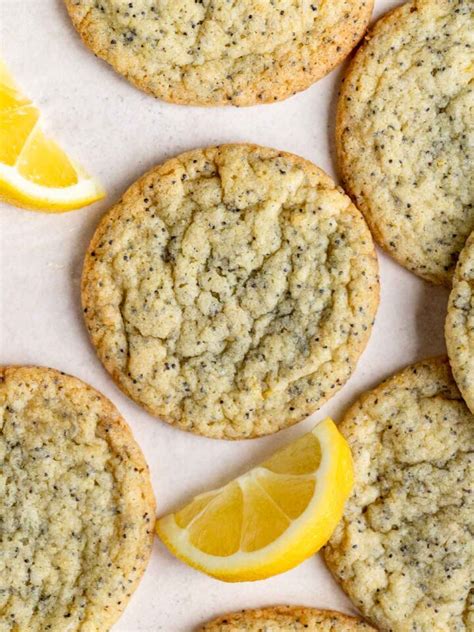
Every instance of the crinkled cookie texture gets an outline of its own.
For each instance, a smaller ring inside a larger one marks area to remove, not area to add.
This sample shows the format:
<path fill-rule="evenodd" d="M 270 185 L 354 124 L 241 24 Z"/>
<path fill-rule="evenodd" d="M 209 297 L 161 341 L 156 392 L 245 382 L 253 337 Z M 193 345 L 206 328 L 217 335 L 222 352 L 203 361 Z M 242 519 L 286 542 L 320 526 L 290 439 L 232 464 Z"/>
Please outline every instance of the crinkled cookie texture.
<path fill-rule="evenodd" d="M 129 429 L 113 405 L 103 396 L 79 380 L 50 369 L 29 367 L 0 368 L 0 632 L 106 632 L 120 615 L 144 572 L 152 548 L 155 505 L 146 463 Z"/>
<path fill-rule="evenodd" d="M 288 632 L 293 631 L 318 632 L 369 632 L 375 630 L 360 619 L 339 612 L 327 610 L 320 610 L 313 608 L 282 606 L 253 610 L 246 610 L 226 615 L 208 623 L 199 628 L 199 632 Z"/>
<path fill-rule="evenodd" d="M 467 237 L 474 228 L 474 179 L 472 175 L 474 156 L 474 63 L 474 6 L 472 0 L 416 0 L 399 7 L 379 20 L 366 42 L 356 55 L 344 79 L 339 100 L 336 131 L 339 163 L 346 186 L 365 216 L 377 241 L 401 264 L 429 281 L 450 285 L 457 259 Z"/>
<path fill-rule="evenodd" d="M 449 301 L 445 332 L 449 358 L 454 377 L 461 392 L 470 410 L 474 413 L 474 231 L 467 242 L 460 256 L 453 281 L 453 285 Z"/>
<path fill-rule="evenodd" d="M 346 57 L 363 35 L 371 14 L 374 0 L 242 0 L 236 3 L 225 0 L 108 0 L 65 0 L 71 18 L 85 44 L 138 87 L 159 98 L 176 103 L 210 105 L 249 105 L 280 100 L 306 88 L 329 72 Z"/>
<path fill-rule="evenodd" d="M 271 433 L 303 419 L 337 391 L 350 375 L 368 339 L 378 302 L 378 268 L 370 233 L 359 211 L 322 171 L 300 157 L 252 145 L 229 145 L 188 152 L 153 169 L 130 188 L 121 201 L 103 218 L 90 245 L 84 264 L 82 296 L 86 323 L 101 360 L 123 391 L 152 413 L 181 428 L 214 438 L 247 438 Z"/>
<path fill-rule="evenodd" d="M 355 605 L 375 625 L 386 632 L 468 632 L 474 629 L 472 594 L 474 571 L 474 507 L 472 496 L 474 485 L 473 453 L 474 443 L 474 418 L 465 405 L 452 378 L 447 359 L 432 359 L 408 367 L 365 395 L 348 411 L 340 427 L 351 448 L 354 462 L 355 486 L 342 520 L 325 549 L 325 557 L 329 567 Z"/>

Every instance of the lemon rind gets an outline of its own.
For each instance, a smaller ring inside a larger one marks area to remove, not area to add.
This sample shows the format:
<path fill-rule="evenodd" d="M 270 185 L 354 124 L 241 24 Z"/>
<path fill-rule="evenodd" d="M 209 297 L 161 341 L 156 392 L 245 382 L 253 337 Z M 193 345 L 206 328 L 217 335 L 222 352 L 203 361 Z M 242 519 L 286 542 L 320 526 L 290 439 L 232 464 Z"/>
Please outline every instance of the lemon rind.
<path fill-rule="evenodd" d="M 0 198 L 15 204 L 23 204 L 28 208 L 41 210 L 49 208 L 60 211 L 72 210 L 89 204 L 103 198 L 106 192 L 93 178 L 82 178 L 76 184 L 66 187 L 46 187 L 27 180 L 14 167 L 0 163 Z M 81 169 L 74 165 L 79 176 Z"/>

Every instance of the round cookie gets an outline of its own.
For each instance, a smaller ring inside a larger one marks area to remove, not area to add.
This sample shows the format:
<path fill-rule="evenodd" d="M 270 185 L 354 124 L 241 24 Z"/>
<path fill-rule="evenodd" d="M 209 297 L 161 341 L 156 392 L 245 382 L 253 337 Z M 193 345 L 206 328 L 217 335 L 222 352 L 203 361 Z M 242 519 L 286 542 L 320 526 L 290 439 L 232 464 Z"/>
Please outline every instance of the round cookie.
<path fill-rule="evenodd" d="M 159 98 L 176 103 L 208 105 L 248 105 L 278 101 L 304 89 L 328 73 L 347 56 L 363 35 L 371 15 L 374 0 L 334 0 L 329 3 L 322 0 L 247 0 L 231 3 L 226 0 L 183 0 L 179 2 L 162 2 L 146 0 L 102 0 L 64 0 L 72 21 L 86 45 L 139 88 Z"/>
<path fill-rule="evenodd" d="M 81 381 L 51 369 L 35 367 L 1 367 L 0 372 L 0 626 L 1 631 L 32 632 L 106 632 L 119 617 L 144 572 L 151 552 L 155 514 L 155 503 L 145 460 L 128 427 L 115 408 L 105 397 Z"/>
<path fill-rule="evenodd" d="M 474 413 L 474 231 L 468 239 L 459 259 L 453 281 L 453 285 L 449 300 L 445 331 L 448 353 L 453 374 L 459 388 L 470 410 Z"/>
<path fill-rule="evenodd" d="M 467 237 L 474 228 L 474 180 L 471 173 L 474 156 L 472 138 L 474 66 L 472 60 L 474 14 L 472 0 L 413 0 L 394 10 L 379 20 L 351 64 L 342 85 L 338 104 L 336 138 L 339 167 L 346 187 L 364 214 L 378 243 L 403 266 L 429 281 L 450 285 L 457 259 Z"/>
<path fill-rule="evenodd" d="M 377 262 L 370 233 L 359 211 L 326 174 L 304 159 L 272 149 L 248 145 L 230 145 L 187 152 L 153 169 L 130 188 L 119 203 L 106 214 L 98 226 L 85 259 L 82 288 L 85 321 L 99 357 L 121 389 L 149 412 L 183 429 L 216 438 L 247 438 L 273 433 L 306 417 L 336 392 L 349 377 L 369 337 L 379 297 Z"/>
<path fill-rule="evenodd" d="M 245 610 L 220 617 L 199 628 L 199 632 L 286 632 L 302 630 L 309 632 L 366 632 L 375 631 L 372 627 L 358 618 L 334 611 L 328 610 L 320 610 L 313 608 L 286 606 L 277 606 L 254 610 Z"/>
<path fill-rule="evenodd" d="M 474 574 L 474 552 L 471 532 L 474 528 L 474 508 L 472 498 L 474 479 L 472 456 L 474 445 L 474 417 L 466 407 L 452 378 L 447 359 L 439 358 L 424 361 L 406 368 L 363 396 L 347 413 L 339 427 L 352 449 L 356 478 L 353 493 L 346 505 L 345 513 L 324 551 L 327 564 L 353 602 L 366 618 L 382 630 L 397 632 L 416 630 L 423 632 L 460 632 L 474 629 L 474 613 L 470 596 Z"/>

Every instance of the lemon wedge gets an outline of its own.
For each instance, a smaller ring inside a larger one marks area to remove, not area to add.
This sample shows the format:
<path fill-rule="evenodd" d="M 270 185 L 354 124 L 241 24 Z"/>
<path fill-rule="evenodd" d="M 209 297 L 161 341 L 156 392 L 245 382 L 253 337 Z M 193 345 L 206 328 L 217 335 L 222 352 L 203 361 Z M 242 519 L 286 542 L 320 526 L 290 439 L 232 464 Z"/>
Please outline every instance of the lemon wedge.
<path fill-rule="evenodd" d="M 58 212 L 76 209 L 92 203 L 104 197 L 104 192 L 98 183 L 87 175 L 81 167 L 74 163 L 56 143 L 42 132 L 40 125 L 40 111 L 17 88 L 4 63 L 0 59 L 0 198 L 11 204 L 35 210 Z"/>
<path fill-rule="evenodd" d="M 174 555 L 191 566 L 223 581 L 248 581 L 266 578 L 285 571 L 297 565 L 320 549 L 328 540 L 342 515 L 345 502 L 353 486 L 353 470 L 350 449 L 332 420 L 328 418 L 317 425 L 315 429 L 277 452 L 268 460 L 221 488 L 199 495 L 179 511 L 162 517 L 157 523 L 157 534 Z"/>

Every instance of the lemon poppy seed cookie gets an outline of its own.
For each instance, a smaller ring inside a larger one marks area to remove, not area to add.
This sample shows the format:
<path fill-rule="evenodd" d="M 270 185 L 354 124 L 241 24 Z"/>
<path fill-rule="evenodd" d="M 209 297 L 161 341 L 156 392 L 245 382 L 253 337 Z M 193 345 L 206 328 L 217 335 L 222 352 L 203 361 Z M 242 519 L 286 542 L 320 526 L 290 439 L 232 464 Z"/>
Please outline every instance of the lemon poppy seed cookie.
<path fill-rule="evenodd" d="M 366 632 L 375 631 L 372 627 L 358 618 L 334 611 L 294 606 L 278 606 L 252 610 L 246 610 L 222 616 L 210 622 L 199 628 L 199 632 L 286 632 L 302 630 L 309 632 Z"/>
<path fill-rule="evenodd" d="M 460 256 L 454 277 L 452 290 L 450 296 L 445 331 L 449 358 L 454 377 L 463 396 L 470 410 L 474 413 L 474 231 L 469 238 Z"/>
<path fill-rule="evenodd" d="M 330 3 L 319 0 L 248 0 L 237 2 L 222 0 L 186 0 L 178 2 L 159 0 L 65 0 L 72 21 L 87 46 L 138 87 L 155 96 L 176 103 L 211 105 L 249 105 L 280 100 L 306 88 L 325 75 L 347 56 L 363 35 L 372 12 L 373 0 L 334 0 Z"/>
<path fill-rule="evenodd" d="M 155 506 L 146 463 L 129 429 L 112 404 L 103 396 L 79 380 L 50 369 L 31 367 L 0 368 L 0 632 L 106 632 L 122 612 L 145 570 L 152 547 Z"/>
<path fill-rule="evenodd" d="M 82 287 L 85 320 L 100 359 L 124 392 L 153 414 L 181 428 L 215 438 L 247 438 L 271 433 L 298 421 L 315 410 L 347 380 L 368 339 L 378 302 L 377 264 L 370 232 L 359 212 L 326 174 L 304 159 L 271 149 L 248 145 L 231 145 L 188 152 L 153 169 L 128 190 L 121 201 L 102 218 L 85 258 Z"/>
<path fill-rule="evenodd" d="M 474 524 L 473 485 L 474 417 L 464 403 L 452 377 L 447 359 L 432 359 L 408 367 L 363 396 L 346 414 L 339 428 L 350 444 L 354 461 L 355 483 L 353 493 L 346 505 L 344 516 L 325 549 L 325 557 L 331 571 L 362 614 L 380 629 L 395 632 L 467 632 L 474 629 L 474 613 L 471 594 L 474 574 L 474 551 L 472 535 Z"/>
<path fill-rule="evenodd" d="M 459 253 L 468 235 L 474 228 L 474 179 L 471 174 L 473 161 L 474 97 L 473 82 L 474 10 L 472 0 L 414 0 L 394 10 L 378 21 L 367 41 L 356 55 L 343 81 L 338 106 L 336 133 L 339 165 L 347 188 L 366 217 L 377 241 L 401 264 L 427 280 L 449 286 Z"/>

